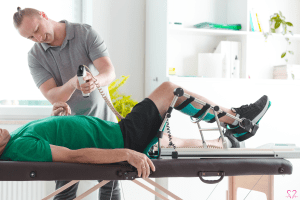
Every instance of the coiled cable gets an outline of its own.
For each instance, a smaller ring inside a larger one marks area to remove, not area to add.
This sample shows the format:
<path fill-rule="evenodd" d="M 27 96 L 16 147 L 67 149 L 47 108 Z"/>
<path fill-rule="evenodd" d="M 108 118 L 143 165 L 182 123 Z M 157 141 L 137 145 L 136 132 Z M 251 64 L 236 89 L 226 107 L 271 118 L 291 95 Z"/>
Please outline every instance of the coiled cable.
<path fill-rule="evenodd" d="M 98 90 L 105 101 L 106 103 L 114 114 L 121 120 L 122 119 L 124 119 L 124 117 L 120 115 L 120 113 L 116 110 L 112 104 L 106 96 L 106 95 L 100 86 L 97 82 L 97 80 L 92 74 L 88 67 L 85 65 L 83 65 L 89 72 L 94 80 L 94 82 Z"/>

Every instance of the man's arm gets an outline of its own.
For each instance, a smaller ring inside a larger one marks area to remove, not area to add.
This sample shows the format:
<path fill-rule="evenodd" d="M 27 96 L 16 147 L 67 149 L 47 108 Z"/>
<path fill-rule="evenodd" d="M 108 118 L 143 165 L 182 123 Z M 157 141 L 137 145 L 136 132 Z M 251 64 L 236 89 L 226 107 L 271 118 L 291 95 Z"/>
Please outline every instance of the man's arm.
<path fill-rule="evenodd" d="M 68 82 L 58 88 L 53 77 L 44 82 L 39 88 L 42 93 L 52 105 L 53 103 L 61 101 L 64 102 L 65 102 L 69 100 L 76 89 L 77 80 L 77 76 L 75 76 L 68 81 Z"/>
<path fill-rule="evenodd" d="M 76 89 L 80 89 L 81 90 L 85 93 L 90 93 L 96 89 L 96 87 L 91 75 L 87 72 L 88 75 L 83 80 L 88 81 L 80 86 L 83 88 L 80 88 L 77 78 L 77 76 L 75 76 L 62 86 L 58 87 L 57 86 L 53 78 L 50 79 L 43 83 L 39 88 L 42 93 L 48 100 L 52 105 L 54 102 L 58 102 L 60 101 L 65 102 L 69 100 Z M 101 86 L 105 86 L 110 84 L 116 77 L 114 68 L 111 61 L 109 57 L 101 57 L 93 61 L 94 66 L 95 66 L 99 73 L 95 78 L 97 79 L 97 83 Z"/>
<path fill-rule="evenodd" d="M 79 84 L 77 85 L 83 93 L 90 93 L 94 91 L 97 87 L 96 88 L 96 84 L 101 86 L 101 87 L 104 86 L 109 85 L 115 78 L 116 77 L 114 68 L 111 61 L 109 57 L 101 57 L 99 58 L 95 59 L 93 63 L 99 73 L 97 76 L 93 76 L 97 79 L 97 82 L 96 83 L 89 72 L 87 72 L 87 76 L 83 79 L 87 82 L 79 86 Z"/>
<path fill-rule="evenodd" d="M 99 73 L 95 78 L 97 79 L 98 84 L 100 84 L 100 86 L 106 86 L 110 84 L 116 77 L 116 76 L 115 72 L 114 67 L 109 57 L 101 57 L 93 61 L 94 66 L 95 66 Z"/>
<path fill-rule="evenodd" d="M 150 175 L 150 167 L 155 172 L 155 168 L 151 160 L 144 154 L 128 149 L 109 149 L 87 148 L 75 150 L 71 150 L 67 148 L 53 145 L 50 145 L 51 150 L 52 154 L 52 161 L 55 162 L 79 163 L 85 163 L 102 164 L 115 163 L 119 162 L 126 161 L 133 166 L 137 168 L 138 172 L 138 176 L 145 178 Z"/>

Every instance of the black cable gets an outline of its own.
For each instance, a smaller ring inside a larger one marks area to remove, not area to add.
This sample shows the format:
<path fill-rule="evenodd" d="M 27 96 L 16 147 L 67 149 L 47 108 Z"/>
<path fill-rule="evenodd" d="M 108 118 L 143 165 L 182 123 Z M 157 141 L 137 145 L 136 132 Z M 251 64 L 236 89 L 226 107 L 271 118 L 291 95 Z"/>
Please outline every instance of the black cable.
<path fill-rule="evenodd" d="M 169 118 L 166 122 L 166 127 L 169 139 L 169 146 L 172 146 L 176 151 L 176 146 L 175 145 L 172 141 L 172 139 L 169 123 Z"/>

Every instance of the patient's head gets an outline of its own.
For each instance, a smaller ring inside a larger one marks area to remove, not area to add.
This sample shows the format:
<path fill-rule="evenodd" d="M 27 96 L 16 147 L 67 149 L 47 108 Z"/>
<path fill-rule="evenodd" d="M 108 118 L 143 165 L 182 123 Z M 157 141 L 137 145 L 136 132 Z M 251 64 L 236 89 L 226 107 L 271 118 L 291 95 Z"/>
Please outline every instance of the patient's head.
<path fill-rule="evenodd" d="M 10 137 L 11 137 L 9 133 L 6 129 L 1 129 L 0 127 L 0 158 L 7 144 L 10 139 Z"/>

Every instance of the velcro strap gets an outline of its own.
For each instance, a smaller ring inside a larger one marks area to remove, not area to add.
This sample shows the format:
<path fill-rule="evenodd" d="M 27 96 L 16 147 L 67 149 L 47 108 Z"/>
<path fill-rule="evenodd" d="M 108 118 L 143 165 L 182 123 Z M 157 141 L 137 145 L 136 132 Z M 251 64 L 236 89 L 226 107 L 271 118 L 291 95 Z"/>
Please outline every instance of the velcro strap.
<path fill-rule="evenodd" d="M 191 117 L 196 118 L 197 118 L 201 116 L 209 109 L 211 105 L 209 104 L 205 104 L 207 105 L 203 106 L 203 108 L 199 111 L 193 116 Z"/>
<path fill-rule="evenodd" d="M 173 107 L 177 110 L 181 110 L 185 107 L 190 103 L 193 101 L 194 101 L 195 98 L 191 96 L 189 96 L 191 97 L 187 99 L 178 106 L 177 107 Z"/>
<path fill-rule="evenodd" d="M 227 112 L 221 112 L 223 113 L 219 113 L 218 116 L 219 119 L 227 114 L 225 113 Z M 212 123 L 216 121 L 216 119 L 214 118 L 209 121 L 208 122 L 208 123 Z"/>

